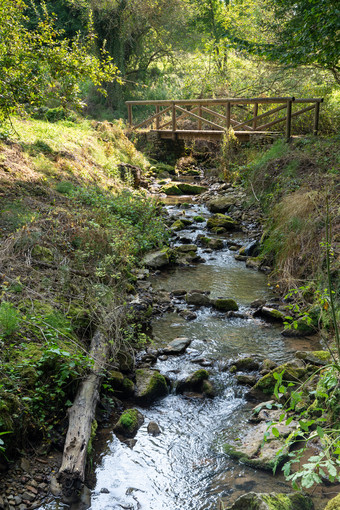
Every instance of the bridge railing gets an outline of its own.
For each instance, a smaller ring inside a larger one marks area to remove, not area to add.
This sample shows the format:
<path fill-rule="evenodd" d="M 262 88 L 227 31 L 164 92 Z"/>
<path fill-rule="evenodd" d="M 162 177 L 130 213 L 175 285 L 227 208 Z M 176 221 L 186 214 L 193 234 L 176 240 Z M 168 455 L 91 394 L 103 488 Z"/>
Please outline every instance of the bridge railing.
<path fill-rule="evenodd" d="M 317 134 L 319 122 L 320 103 L 324 102 L 322 98 L 316 98 L 298 99 L 294 97 L 276 97 L 272 98 L 231 98 L 188 100 L 127 101 L 129 126 L 134 130 L 148 126 L 159 132 L 172 133 L 174 137 L 179 132 L 189 131 L 193 134 L 213 132 L 217 134 L 216 131 L 223 133 L 232 127 L 236 133 L 251 134 L 267 133 L 268 129 L 278 124 L 285 123 L 285 134 L 287 139 L 291 138 L 292 119 L 314 110 L 313 134 Z M 155 107 L 155 113 L 137 124 L 133 124 L 133 106 L 147 105 Z M 246 109 L 245 120 L 232 116 L 236 109 L 240 111 Z M 183 120 L 188 118 L 192 121 L 189 129 L 179 125 Z M 260 105 L 267 107 L 271 105 L 276 106 L 260 113 Z M 293 104 L 307 105 L 293 112 Z M 248 105 L 252 106 L 252 115 L 249 119 Z M 277 116 L 281 110 L 283 115 Z M 209 126 L 209 132 L 204 126 Z M 195 129 L 191 129 L 194 122 Z"/>

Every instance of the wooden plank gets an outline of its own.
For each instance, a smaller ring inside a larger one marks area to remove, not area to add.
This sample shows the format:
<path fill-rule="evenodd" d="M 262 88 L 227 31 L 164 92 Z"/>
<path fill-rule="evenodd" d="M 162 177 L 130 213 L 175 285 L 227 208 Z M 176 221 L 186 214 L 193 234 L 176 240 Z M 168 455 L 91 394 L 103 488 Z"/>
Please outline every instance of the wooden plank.
<path fill-rule="evenodd" d="M 236 126 L 237 128 L 244 127 L 252 132 L 253 128 L 244 122 L 241 123 L 233 119 L 230 119 L 232 125 Z"/>
<path fill-rule="evenodd" d="M 198 110 L 198 116 L 202 118 L 202 107 L 203 109 L 202 105 L 199 105 Z M 200 118 L 198 121 L 198 129 L 201 130 L 202 128 L 202 121 Z"/>
<path fill-rule="evenodd" d="M 224 130 L 224 127 L 219 125 L 204 118 L 197 115 L 182 108 L 176 104 L 176 109 L 177 109 L 183 112 L 188 112 L 188 115 L 194 117 L 194 118 L 203 120 L 204 122 L 205 123 L 212 126 L 218 128 L 216 129 Z"/>
<path fill-rule="evenodd" d="M 279 123 L 283 122 L 287 120 L 287 116 L 285 116 L 263 125 L 258 127 L 256 131 L 262 129 L 262 130 L 272 126 L 278 123 Z M 313 109 L 314 109 L 315 105 L 313 103 L 313 105 L 300 110 L 291 114 L 291 116 L 292 118 L 302 114 Z"/>
<path fill-rule="evenodd" d="M 134 126 L 134 129 L 137 129 L 147 124 L 152 122 L 157 116 L 162 115 L 167 112 L 171 110 L 171 107 L 169 107 L 164 109 L 159 113 L 157 113 L 149 117 L 149 118 Z"/>
<path fill-rule="evenodd" d="M 252 104 L 257 103 L 261 104 L 272 103 L 279 103 L 286 104 L 288 100 L 294 101 L 296 99 L 293 97 L 282 97 L 266 98 L 260 97 L 258 98 L 228 98 L 191 100 L 175 100 L 176 104 L 181 105 L 198 105 L 221 104 L 225 104 L 229 102 L 233 104 Z M 170 106 L 174 100 L 143 100 L 141 101 L 126 101 L 126 105 L 154 105 L 159 104 L 159 106 Z M 320 99 L 313 99 L 304 101 L 307 102 L 317 101 Z"/>

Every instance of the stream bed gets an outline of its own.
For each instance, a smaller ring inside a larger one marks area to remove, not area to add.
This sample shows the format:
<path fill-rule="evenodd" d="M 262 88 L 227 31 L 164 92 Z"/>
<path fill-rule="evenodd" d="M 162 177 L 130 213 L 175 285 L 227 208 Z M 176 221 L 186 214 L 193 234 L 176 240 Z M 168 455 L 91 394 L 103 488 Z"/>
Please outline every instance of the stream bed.
<path fill-rule="evenodd" d="M 146 419 L 135 438 L 136 442 L 132 448 L 118 439 L 110 430 L 106 431 L 105 444 L 95 463 L 96 486 L 91 495 L 91 509 L 96 510 L 140 509 L 145 510 L 219 510 L 230 504 L 240 495 L 250 491 L 261 492 L 291 492 L 290 488 L 281 475 L 274 477 L 269 473 L 246 467 L 224 453 L 223 443 L 244 433 L 249 426 L 247 419 L 253 406 L 245 398 L 246 388 L 237 384 L 235 378 L 225 367 L 229 360 L 247 354 L 264 359 L 269 358 L 279 363 L 294 358 L 294 351 L 317 348 L 317 340 L 312 346 L 310 339 L 285 338 L 280 334 L 281 328 L 246 315 L 255 299 L 269 300 L 274 297 L 264 274 L 245 267 L 244 262 L 237 261 L 227 245 L 228 241 L 243 243 L 248 240 L 242 232 L 224 236 L 225 247 L 221 250 L 210 252 L 200 248 L 197 253 L 204 258 L 205 262 L 187 267 L 175 267 L 148 278 L 154 290 L 174 291 L 179 289 L 209 291 L 212 298 L 226 296 L 234 298 L 245 317 L 232 317 L 207 307 L 201 307 L 194 311 L 198 316 L 189 322 L 175 312 L 166 313 L 152 321 L 152 335 L 156 348 L 164 346 L 177 337 L 189 337 L 192 341 L 185 354 L 157 361 L 155 368 L 172 380 L 185 377 L 205 365 L 218 393 L 213 399 L 171 394 L 147 408 L 138 407 Z M 173 243 L 195 242 L 197 235 L 206 232 L 203 223 L 182 231 Z M 210 214 L 203 205 L 193 204 L 185 213 L 187 218 L 199 215 L 207 218 Z M 147 424 L 155 420 L 162 433 L 156 437 L 148 434 Z M 181 214 L 181 209 L 174 204 L 167 207 L 171 215 Z M 188 307 L 179 298 L 178 309 Z"/>

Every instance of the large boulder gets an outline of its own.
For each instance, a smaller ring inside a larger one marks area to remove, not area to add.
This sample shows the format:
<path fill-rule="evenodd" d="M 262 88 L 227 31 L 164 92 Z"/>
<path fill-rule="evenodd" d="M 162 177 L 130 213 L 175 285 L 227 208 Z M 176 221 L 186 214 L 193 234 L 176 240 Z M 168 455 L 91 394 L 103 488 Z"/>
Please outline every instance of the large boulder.
<path fill-rule="evenodd" d="M 228 196 L 219 196 L 207 202 L 207 207 L 211 213 L 224 213 L 228 211 L 231 207 L 233 205 L 237 202 L 238 198 L 234 196 L 230 196 L 226 195 Z"/>
<path fill-rule="evenodd" d="M 238 227 L 238 223 L 229 216 L 227 216 L 223 214 L 214 214 L 208 219 L 207 223 L 207 227 L 209 230 L 218 232 L 218 229 L 222 229 L 222 228 L 226 231 L 230 231 L 234 230 Z"/>
<path fill-rule="evenodd" d="M 166 380 L 164 376 L 157 371 L 153 371 L 148 369 L 136 369 L 136 389 L 135 394 L 138 400 L 144 403 L 149 403 L 155 400 L 168 394 L 168 388 Z"/>
<path fill-rule="evenodd" d="M 183 194 L 180 188 L 178 187 L 177 183 L 171 183 L 164 185 L 161 189 L 161 191 L 167 195 L 173 196 L 174 195 L 181 195 Z"/>
<path fill-rule="evenodd" d="M 114 431 L 115 433 L 127 438 L 133 438 L 136 434 L 138 430 L 144 422 L 144 418 L 142 414 L 136 409 L 128 409 L 123 412 L 118 421 L 114 427 Z"/>
<path fill-rule="evenodd" d="M 128 378 L 118 371 L 112 370 L 109 374 L 109 382 L 111 387 L 114 391 L 115 395 L 121 398 L 126 398 L 132 396 L 134 392 L 134 383 Z"/>
<path fill-rule="evenodd" d="M 199 235 L 196 240 L 203 246 L 207 248 L 209 248 L 213 250 L 219 250 L 224 248 L 224 244 L 223 240 L 220 239 L 210 238 L 203 235 Z"/>
<path fill-rule="evenodd" d="M 241 496 L 230 506 L 226 507 L 226 510 L 313 510 L 314 506 L 311 497 L 298 493 L 285 494 L 281 493 L 259 494 L 251 492 Z"/>
<path fill-rule="evenodd" d="M 176 250 L 183 253 L 196 252 L 198 248 L 197 249 L 197 245 L 193 244 L 183 244 L 181 245 L 176 247 Z"/>
<path fill-rule="evenodd" d="M 244 464 L 260 469 L 270 471 L 277 465 L 281 465 L 288 458 L 288 450 L 284 439 L 298 427 L 297 421 L 293 421 L 287 426 L 284 421 L 279 424 L 281 410 L 269 410 L 265 413 L 263 413 L 264 421 L 253 427 L 251 427 L 241 440 L 239 438 L 224 445 L 224 451 L 233 458 L 238 459 Z M 275 435 L 268 428 L 271 422 L 276 422 L 275 427 L 276 428 Z M 264 443 L 264 435 L 267 434 L 267 438 Z"/>

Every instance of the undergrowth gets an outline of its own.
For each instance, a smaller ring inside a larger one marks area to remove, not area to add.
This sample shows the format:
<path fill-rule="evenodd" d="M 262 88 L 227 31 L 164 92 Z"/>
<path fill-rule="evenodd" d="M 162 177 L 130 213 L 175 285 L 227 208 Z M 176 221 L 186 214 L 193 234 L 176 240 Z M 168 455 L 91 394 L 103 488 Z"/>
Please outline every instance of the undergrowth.
<path fill-rule="evenodd" d="M 124 135 L 120 124 L 59 121 L 52 124 L 41 121 L 18 121 L 14 122 L 18 136 L 0 145 L 0 360 L 0 432 L 14 432 L 1 436 L 0 453 L 7 447 L 6 455 L 12 455 L 11 445 L 20 448 L 37 439 L 53 440 L 53 430 L 65 425 L 67 407 L 71 405 L 79 383 L 92 367 L 92 361 L 88 354 L 90 342 L 95 330 L 103 326 L 104 318 L 110 314 L 112 326 L 107 335 L 111 350 L 110 368 L 116 368 L 122 351 L 127 357 L 131 342 L 124 333 L 126 327 L 121 312 L 127 291 L 131 292 L 136 279 L 134 272 L 146 250 L 163 246 L 168 240 L 161 220 L 160 205 L 146 198 L 143 193 L 130 188 L 131 180 L 122 181 L 118 165 L 123 162 L 140 166 L 142 172 L 149 166 L 147 161 Z"/>

